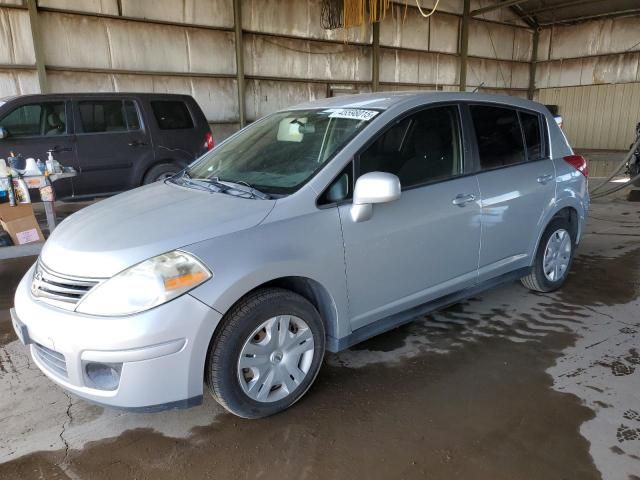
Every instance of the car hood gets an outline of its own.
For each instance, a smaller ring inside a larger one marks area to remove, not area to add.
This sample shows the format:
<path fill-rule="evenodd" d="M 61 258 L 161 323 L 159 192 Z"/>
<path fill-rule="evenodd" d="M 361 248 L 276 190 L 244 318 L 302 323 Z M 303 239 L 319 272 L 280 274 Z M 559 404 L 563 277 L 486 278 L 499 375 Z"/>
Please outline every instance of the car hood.
<path fill-rule="evenodd" d="M 41 253 L 41 260 L 49 268 L 61 274 L 85 277 L 106 278 L 148 258 L 197 242 L 253 227 L 262 221 L 274 207 L 276 201 L 243 198 L 227 194 L 209 192 L 158 182 L 99 202 L 81 210 L 63 221 L 56 229 L 45 244 Z"/>

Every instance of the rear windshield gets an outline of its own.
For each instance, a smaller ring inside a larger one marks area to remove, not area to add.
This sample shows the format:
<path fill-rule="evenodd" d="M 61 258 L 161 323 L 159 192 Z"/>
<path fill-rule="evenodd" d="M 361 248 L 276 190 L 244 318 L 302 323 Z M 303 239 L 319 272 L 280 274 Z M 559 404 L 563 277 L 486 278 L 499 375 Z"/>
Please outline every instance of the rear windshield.
<path fill-rule="evenodd" d="M 190 129 L 194 127 L 193 120 L 187 107 L 183 101 L 151 101 L 151 106 L 158 125 L 160 129 L 165 130 Z"/>

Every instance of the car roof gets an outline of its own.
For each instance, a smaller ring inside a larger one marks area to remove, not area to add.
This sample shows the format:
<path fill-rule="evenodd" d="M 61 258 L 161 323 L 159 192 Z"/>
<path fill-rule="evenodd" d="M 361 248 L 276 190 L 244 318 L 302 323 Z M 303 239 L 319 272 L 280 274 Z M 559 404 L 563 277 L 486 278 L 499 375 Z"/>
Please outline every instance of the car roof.
<path fill-rule="evenodd" d="M 292 108 L 297 109 L 332 108 L 366 108 L 386 110 L 401 105 L 411 106 L 446 101 L 458 101 L 492 103 L 496 103 L 514 107 L 536 110 L 544 113 L 548 109 L 542 104 L 514 96 L 486 94 L 467 92 L 414 91 L 394 91 L 392 92 L 381 92 L 349 95 L 333 97 L 302 103 Z"/>

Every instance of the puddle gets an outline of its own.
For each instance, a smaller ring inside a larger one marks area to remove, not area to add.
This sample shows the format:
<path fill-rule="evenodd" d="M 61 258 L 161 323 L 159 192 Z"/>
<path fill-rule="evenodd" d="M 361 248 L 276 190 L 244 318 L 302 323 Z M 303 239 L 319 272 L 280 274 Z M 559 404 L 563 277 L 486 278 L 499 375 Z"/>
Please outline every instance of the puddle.
<path fill-rule="evenodd" d="M 598 479 L 599 475 L 588 454 L 588 442 L 578 435 L 578 427 L 593 414 L 574 397 L 553 391 L 550 377 L 543 372 L 571 339 L 568 334 L 556 334 L 545 349 L 522 349 L 519 344 L 500 338 L 484 339 L 473 346 L 448 355 L 426 354 L 392 367 L 373 365 L 356 370 L 325 365 L 315 385 L 304 400 L 285 413 L 257 421 L 246 421 L 224 413 L 211 426 L 194 428 L 189 439 L 171 438 L 148 429 L 131 430 L 115 439 L 89 443 L 84 449 L 31 454 L 0 466 L 0 478 L 80 478 L 103 479 L 140 478 L 169 479 L 189 472 L 190 478 L 287 478 L 429 478 L 520 479 L 563 478 Z"/>

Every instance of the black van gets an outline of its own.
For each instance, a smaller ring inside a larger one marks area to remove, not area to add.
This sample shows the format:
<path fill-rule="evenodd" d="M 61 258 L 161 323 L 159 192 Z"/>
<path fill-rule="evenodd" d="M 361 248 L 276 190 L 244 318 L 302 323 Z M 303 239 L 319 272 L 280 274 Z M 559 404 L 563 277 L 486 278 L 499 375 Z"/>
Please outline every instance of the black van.
<path fill-rule="evenodd" d="M 49 150 L 62 165 L 74 167 L 80 174 L 76 177 L 55 182 L 58 199 L 80 199 L 113 194 L 173 175 L 213 146 L 212 134 L 203 112 L 191 96 L 183 95 L 135 93 L 83 93 L 79 94 L 48 94 L 26 95 L 0 99 L 0 158 L 7 158 L 11 151 L 25 159 L 31 157 L 45 161 Z"/>

